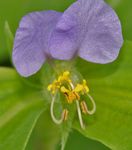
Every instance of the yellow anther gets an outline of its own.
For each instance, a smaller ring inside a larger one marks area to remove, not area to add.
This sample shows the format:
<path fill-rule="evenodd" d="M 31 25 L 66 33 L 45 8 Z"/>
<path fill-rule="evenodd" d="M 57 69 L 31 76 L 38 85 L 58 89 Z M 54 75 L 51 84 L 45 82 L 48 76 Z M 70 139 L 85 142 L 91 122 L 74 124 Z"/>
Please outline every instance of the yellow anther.
<path fill-rule="evenodd" d="M 67 82 L 71 82 L 70 77 L 69 79 L 70 73 L 69 71 L 65 71 L 63 74 L 58 77 L 58 82 L 62 82 L 61 83 L 65 81 Z"/>
<path fill-rule="evenodd" d="M 83 89 L 83 85 L 79 84 L 78 83 L 74 90 L 78 93 L 82 91 Z"/>
<path fill-rule="evenodd" d="M 81 94 L 88 93 L 89 92 L 89 88 L 88 88 L 86 80 L 85 81 L 84 79 L 82 84 L 77 84 L 77 85 L 74 90 L 74 91 L 78 93 L 81 92 L 83 93 Z"/>
<path fill-rule="evenodd" d="M 56 79 L 52 84 L 49 85 L 47 89 L 49 90 L 47 91 L 51 91 L 52 94 L 55 94 L 56 90 L 59 89 L 61 84 L 60 85 L 60 81 L 59 83 Z"/>
<path fill-rule="evenodd" d="M 73 101 L 81 99 L 80 98 L 80 96 L 78 95 L 79 94 L 73 91 L 69 92 L 68 94 L 67 96 L 66 94 L 68 103 L 72 103 Z"/>
<path fill-rule="evenodd" d="M 62 93 L 69 93 L 70 90 L 69 90 L 63 86 L 62 86 L 60 90 Z"/>
<path fill-rule="evenodd" d="M 83 85 L 82 83 L 84 90 L 84 92 L 87 93 L 89 92 L 89 88 L 88 88 L 86 80 L 83 80 Z"/>
<path fill-rule="evenodd" d="M 65 82 L 66 82 L 70 83 L 71 81 L 69 77 L 70 73 L 69 71 L 65 71 L 62 75 L 59 76 L 57 80 L 54 80 L 52 84 L 49 85 L 47 89 L 49 90 L 47 91 L 51 91 L 52 94 L 56 94 L 55 93 L 59 88 L 60 90 L 61 85 Z"/>
<path fill-rule="evenodd" d="M 75 100 L 79 100 L 80 98 L 79 94 L 73 90 L 66 89 L 63 85 L 61 88 L 61 92 L 64 93 L 64 94 L 66 98 L 68 103 L 71 103 Z"/>
<path fill-rule="evenodd" d="M 47 88 L 49 92 L 50 90 L 51 92 L 52 87 L 51 83 L 50 86 L 49 84 Z"/>
<path fill-rule="evenodd" d="M 63 76 L 69 76 L 70 74 L 70 72 L 69 71 L 65 71 L 63 74 Z"/>

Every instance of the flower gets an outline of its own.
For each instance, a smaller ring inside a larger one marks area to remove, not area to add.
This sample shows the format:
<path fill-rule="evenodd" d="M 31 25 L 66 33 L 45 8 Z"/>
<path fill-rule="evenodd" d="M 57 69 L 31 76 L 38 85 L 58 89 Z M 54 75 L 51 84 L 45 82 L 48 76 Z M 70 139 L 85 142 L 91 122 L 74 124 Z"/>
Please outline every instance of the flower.
<path fill-rule="evenodd" d="M 69 60 L 76 56 L 79 56 L 84 59 L 91 62 L 103 64 L 108 63 L 113 61 L 117 58 L 120 49 L 122 45 L 123 41 L 121 26 L 120 22 L 116 14 L 113 9 L 104 2 L 104 0 L 77 0 L 63 13 L 58 12 L 54 11 L 48 11 L 36 12 L 30 13 L 24 17 L 22 19 L 16 33 L 13 51 L 13 62 L 18 72 L 23 76 L 27 77 L 37 72 L 48 58 L 63 60 Z"/>

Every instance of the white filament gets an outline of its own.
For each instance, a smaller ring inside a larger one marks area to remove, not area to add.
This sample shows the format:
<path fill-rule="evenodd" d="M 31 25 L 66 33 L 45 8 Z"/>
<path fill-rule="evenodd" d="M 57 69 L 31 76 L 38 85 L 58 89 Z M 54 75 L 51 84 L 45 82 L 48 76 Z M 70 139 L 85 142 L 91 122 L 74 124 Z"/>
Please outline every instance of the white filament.
<path fill-rule="evenodd" d="M 82 129 L 86 129 L 85 128 L 82 117 L 80 106 L 78 100 L 76 100 L 77 110 L 79 119 L 80 125 Z M 74 89 L 74 85 L 71 83 L 70 83 L 72 90 Z"/>
<path fill-rule="evenodd" d="M 63 121 L 64 116 L 62 112 L 62 114 L 60 119 L 57 119 L 54 114 L 54 106 L 55 100 L 55 96 L 52 96 L 52 100 L 50 109 L 51 115 L 51 117 L 54 123 L 59 124 L 61 124 Z"/>
<path fill-rule="evenodd" d="M 96 105 L 94 100 L 92 96 L 89 94 L 87 94 L 91 102 L 92 102 L 93 108 L 92 110 L 87 110 L 87 113 L 91 115 L 95 113 L 96 109 Z"/>

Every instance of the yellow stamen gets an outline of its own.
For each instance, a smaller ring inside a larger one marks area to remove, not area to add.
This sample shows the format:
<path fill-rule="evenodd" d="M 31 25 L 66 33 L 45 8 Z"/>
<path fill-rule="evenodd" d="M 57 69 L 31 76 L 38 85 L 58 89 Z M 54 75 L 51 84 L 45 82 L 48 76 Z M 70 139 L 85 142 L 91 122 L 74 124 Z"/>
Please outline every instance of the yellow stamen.
<path fill-rule="evenodd" d="M 63 86 L 62 86 L 60 90 L 61 90 L 62 93 L 69 93 L 70 90 L 69 90 Z"/>
<path fill-rule="evenodd" d="M 70 76 L 70 72 L 69 71 L 65 71 L 62 75 L 59 76 L 57 80 L 54 80 L 52 84 L 49 85 L 47 89 L 49 90 L 47 91 L 51 91 L 52 94 L 56 94 L 55 93 L 59 88 L 60 90 L 60 86 L 64 83 L 62 82 L 66 82 L 70 83 L 71 81 L 69 77 Z"/>
<path fill-rule="evenodd" d="M 70 73 L 69 71 L 65 71 L 63 74 L 58 77 L 58 82 L 62 83 L 62 82 L 66 81 L 67 82 L 71 82 L 70 77 L 69 79 Z"/>
<path fill-rule="evenodd" d="M 53 83 L 49 85 L 47 89 L 49 90 L 47 91 L 51 91 L 52 94 L 55 94 L 56 90 L 59 89 L 61 84 L 59 84 L 61 83 L 56 80 L 55 79 Z"/>
<path fill-rule="evenodd" d="M 85 93 L 88 93 L 89 92 L 89 88 L 88 88 L 86 80 L 83 80 L 83 84 L 82 84 L 84 89 L 83 89 Z"/>
<path fill-rule="evenodd" d="M 66 97 L 67 101 L 67 102 L 71 104 L 73 101 L 81 99 L 80 98 L 80 97 L 78 93 L 73 90 L 66 89 L 63 85 L 60 90 L 61 90 L 62 94 L 63 92 Z"/>
<path fill-rule="evenodd" d="M 84 94 L 89 92 L 89 88 L 88 88 L 86 80 L 85 81 L 84 79 L 82 84 L 77 84 L 77 85 L 74 90 L 75 92 L 80 93 L 80 91 L 83 95 Z"/>

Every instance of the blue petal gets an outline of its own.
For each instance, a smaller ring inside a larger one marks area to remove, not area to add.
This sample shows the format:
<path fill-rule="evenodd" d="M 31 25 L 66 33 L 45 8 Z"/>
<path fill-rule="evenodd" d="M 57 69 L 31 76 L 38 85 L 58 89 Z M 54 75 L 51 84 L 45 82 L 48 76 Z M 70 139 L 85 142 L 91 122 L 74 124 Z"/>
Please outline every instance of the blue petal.
<path fill-rule="evenodd" d="M 45 61 L 49 54 L 48 49 L 49 42 L 51 34 L 55 27 L 57 22 L 61 15 L 62 14 L 54 11 L 44 11 L 42 12 L 37 12 L 31 13 L 24 17 L 23 18 L 20 23 L 19 27 L 16 33 L 13 51 L 13 62 L 17 70 L 21 75 L 26 77 L 31 75 L 37 72 L 41 67 Z"/>
<path fill-rule="evenodd" d="M 116 59 L 119 53 L 121 46 L 122 48 L 123 40 L 121 26 L 120 22 L 117 15 L 116 14 L 113 9 L 109 6 L 102 0 L 80 0 L 81 7 L 83 7 L 81 14 L 82 17 L 81 22 L 83 22 L 81 26 L 84 30 L 82 34 L 83 38 L 78 52 L 79 56 L 86 60 L 97 63 L 105 64 L 113 61 Z"/>
<path fill-rule="evenodd" d="M 78 13 L 78 8 L 76 3 L 75 2 L 72 6 L 72 10 L 71 7 L 65 11 L 59 21 L 56 26 L 56 28 L 53 33 L 51 39 L 50 44 L 51 42 L 49 49 L 51 53 L 52 57 L 56 58 L 57 59 L 64 60 L 68 60 L 72 58 L 76 55 L 77 50 L 78 36 L 78 24 L 76 16 L 76 13 Z M 70 16 L 69 14 L 70 12 Z"/>
<path fill-rule="evenodd" d="M 102 0 L 78 0 L 69 7 L 64 13 L 60 19 L 57 25 L 56 30 L 53 35 L 51 39 L 50 50 L 51 54 L 54 58 L 61 59 L 70 59 L 74 56 L 78 54 L 81 58 L 85 59 L 85 60 L 97 63 L 108 63 L 116 59 L 119 53 L 119 51 L 122 45 L 123 41 L 121 26 L 120 22 L 116 14 L 113 9 L 109 6 Z"/>

